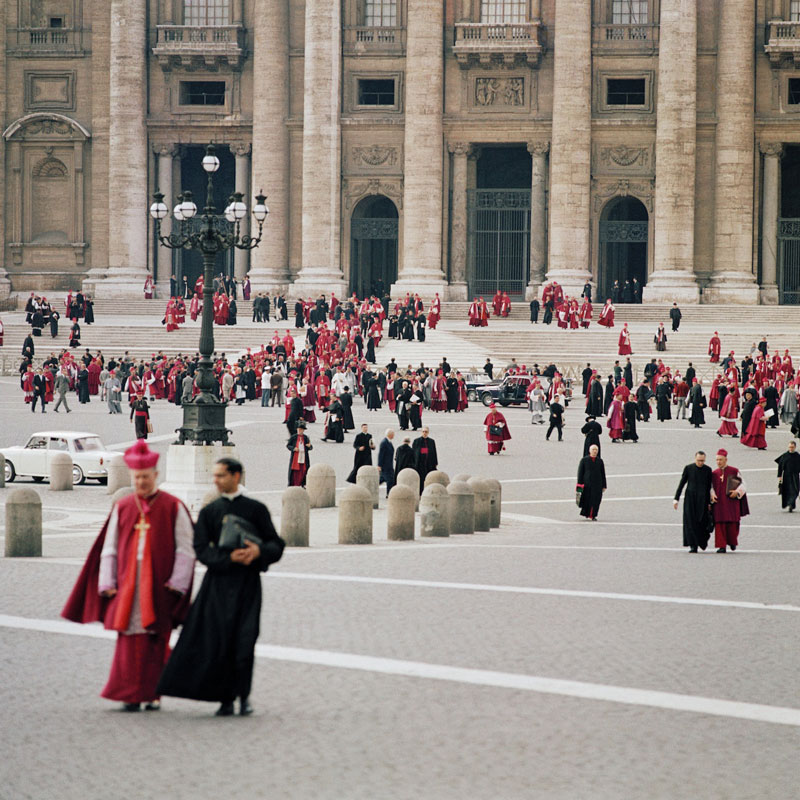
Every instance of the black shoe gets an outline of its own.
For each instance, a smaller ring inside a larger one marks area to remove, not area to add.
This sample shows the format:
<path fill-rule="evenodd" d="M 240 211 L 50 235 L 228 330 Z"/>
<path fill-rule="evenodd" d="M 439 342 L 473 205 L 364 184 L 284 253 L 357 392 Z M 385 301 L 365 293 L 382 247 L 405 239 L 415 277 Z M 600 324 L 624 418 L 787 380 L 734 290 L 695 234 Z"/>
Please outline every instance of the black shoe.
<path fill-rule="evenodd" d="M 231 700 L 231 702 L 223 702 L 215 713 L 215 716 L 230 716 L 234 714 L 234 704 Z"/>
<path fill-rule="evenodd" d="M 124 703 L 122 709 L 123 711 L 128 712 L 136 712 L 140 711 L 140 703 Z"/>
<path fill-rule="evenodd" d="M 248 716 L 253 714 L 254 710 L 252 706 L 247 698 L 242 698 L 240 702 L 240 710 L 239 712 L 241 716 Z"/>
<path fill-rule="evenodd" d="M 691 547 L 693 548 L 690 548 L 689 553 L 697 553 L 698 551 L 699 550 L 695 547 Z"/>
<path fill-rule="evenodd" d="M 725 547 L 721 547 L 723 548 L 719 548 L 715 551 L 718 553 L 725 553 L 727 552 Z"/>
<path fill-rule="evenodd" d="M 734 434 L 733 433 L 732 438 L 739 438 L 739 434 Z"/>
<path fill-rule="evenodd" d="M 157 711 L 161 710 L 160 700 L 154 700 L 147 703 L 144 707 L 146 711 Z"/>
<path fill-rule="evenodd" d="M 731 552 L 735 551 L 737 547 L 737 545 L 731 545 L 730 548 Z"/>

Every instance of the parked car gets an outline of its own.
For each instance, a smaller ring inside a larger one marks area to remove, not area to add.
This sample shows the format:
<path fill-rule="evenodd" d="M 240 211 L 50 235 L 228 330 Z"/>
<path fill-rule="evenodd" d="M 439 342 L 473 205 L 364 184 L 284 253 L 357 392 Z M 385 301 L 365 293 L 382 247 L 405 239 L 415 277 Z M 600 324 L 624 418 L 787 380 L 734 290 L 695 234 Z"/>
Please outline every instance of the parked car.
<path fill-rule="evenodd" d="M 508 375 L 500 381 L 491 383 L 481 387 L 476 387 L 476 399 L 480 399 L 484 406 L 489 406 L 492 401 L 504 407 L 515 405 L 527 405 L 527 393 L 531 380 L 531 376 L 527 374 L 520 374 L 516 375 Z M 568 406 L 572 396 L 572 380 L 567 378 L 564 382 L 564 406 Z M 545 391 L 549 386 L 548 378 L 542 378 L 541 382 Z"/>
<path fill-rule="evenodd" d="M 16 446 L 0 449 L 5 459 L 5 481 L 9 483 L 14 481 L 16 477 L 31 477 L 37 483 L 49 478 L 50 461 L 55 453 L 64 452 L 69 454 L 73 463 L 73 485 L 83 484 L 87 478 L 98 480 L 102 484 L 107 484 L 107 466 L 111 457 L 120 453 L 107 450 L 97 435 L 93 433 L 81 432 L 47 431 L 34 433 L 24 446 Z"/>

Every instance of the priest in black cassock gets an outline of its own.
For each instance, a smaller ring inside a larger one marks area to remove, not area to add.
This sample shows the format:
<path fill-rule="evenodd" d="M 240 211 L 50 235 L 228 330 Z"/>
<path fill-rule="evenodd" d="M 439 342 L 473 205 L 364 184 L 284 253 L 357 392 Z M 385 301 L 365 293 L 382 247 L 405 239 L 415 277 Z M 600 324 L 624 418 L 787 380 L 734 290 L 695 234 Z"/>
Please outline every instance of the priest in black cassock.
<path fill-rule="evenodd" d="M 593 521 L 597 518 L 597 514 L 602 501 L 603 494 L 606 490 L 607 484 L 603 460 L 599 456 L 599 447 L 595 444 L 589 446 L 589 454 L 581 459 L 578 470 L 576 491 L 578 496 L 577 500 L 581 516 Z"/>
<path fill-rule="evenodd" d="M 683 511 L 683 545 L 690 548 L 689 553 L 698 553 L 698 548 L 706 550 L 713 524 L 710 507 L 711 502 L 712 470 L 705 462 L 706 456 L 702 450 L 695 453 L 695 461 L 684 468 L 674 499 L 673 506 L 677 510 L 682 490 L 686 488 Z"/>
<path fill-rule="evenodd" d="M 243 465 L 233 458 L 222 458 L 214 465 L 214 483 L 222 496 L 201 509 L 195 528 L 194 547 L 198 558 L 208 569 L 190 611 L 179 639 L 158 684 L 158 694 L 220 703 L 217 716 L 231 716 L 234 712 L 234 699 L 240 699 L 239 713 L 244 717 L 253 711 L 248 699 L 251 691 L 255 644 L 258 637 L 262 596 L 260 575 L 281 558 L 285 544 L 274 528 L 266 505 L 244 495 L 240 486 Z M 236 516 L 244 527 L 251 529 L 260 542 L 246 540 L 243 547 L 230 550 L 218 547 L 224 517 Z"/>
<path fill-rule="evenodd" d="M 421 436 L 414 440 L 412 447 L 415 459 L 415 467 L 420 476 L 420 493 L 424 488 L 424 482 L 425 478 L 428 473 L 436 470 L 438 465 L 438 459 L 435 441 L 429 437 L 429 428 L 426 426 L 422 428 Z"/>
<path fill-rule="evenodd" d="M 782 508 L 787 508 L 790 513 L 795 510 L 797 498 L 800 491 L 800 455 L 797 451 L 796 443 L 793 439 L 788 446 L 788 450 L 775 460 L 778 466 L 779 490 L 782 502 Z"/>
<path fill-rule="evenodd" d="M 590 377 L 587 389 L 586 413 L 595 417 L 600 416 L 604 413 L 604 394 L 602 385 L 597 374 L 593 373 Z"/>
<path fill-rule="evenodd" d="M 395 477 L 399 475 L 402 470 L 408 468 L 415 469 L 415 455 L 410 443 L 410 437 L 405 437 L 402 444 L 398 447 L 395 453 L 395 466 L 394 471 Z"/>
<path fill-rule="evenodd" d="M 585 437 L 583 453 L 584 457 L 588 456 L 590 446 L 595 445 L 598 447 L 598 455 L 600 454 L 602 429 L 601 425 L 596 421 L 596 417 L 590 413 L 586 418 L 586 422 L 580 431 Z"/>
<path fill-rule="evenodd" d="M 360 467 L 367 465 L 372 465 L 372 450 L 374 450 L 375 446 L 372 436 L 368 431 L 368 425 L 365 423 L 361 425 L 361 432 L 354 437 L 353 446 L 355 450 L 353 468 L 346 480 L 350 483 L 356 483 L 357 474 Z"/>

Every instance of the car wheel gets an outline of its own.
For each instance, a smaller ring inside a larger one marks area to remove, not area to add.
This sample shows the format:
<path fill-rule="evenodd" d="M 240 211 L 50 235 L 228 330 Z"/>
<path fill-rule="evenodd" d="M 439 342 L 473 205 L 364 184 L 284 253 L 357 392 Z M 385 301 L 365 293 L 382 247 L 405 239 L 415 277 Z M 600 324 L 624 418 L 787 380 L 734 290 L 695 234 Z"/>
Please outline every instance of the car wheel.
<path fill-rule="evenodd" d="M 467 394 L 467 398 L 469 402 L 477 402 L 478 398 L 477 393 L 475 390 L 470 390 Z"/>
<path fill-rule="evenodd" d="M 488 407 L 494 401 L 490 393 L 486 392 L 481 397 L 481 401 L 484 406 Z"/>
<path fill-rule="evenodd" d="M 33 480 L 38 483 L 40 483 L 44 480 L 44 476 L 32 476 Z"/>
<path fill-rule="evenodd" d="M 83 472 L 81 468 L 77 465 L 73 465 L 72 472 L 72 481 L 73 485 L 82 485 L 85 481 L 85 477 Z"/>
<path fill-rule="evenodd" d="M 13 463 L 8 460 L 5 461 L 4 475 L 6 483 L 10 483 L 14 481 L 16 476 L 15 469 Z"/>

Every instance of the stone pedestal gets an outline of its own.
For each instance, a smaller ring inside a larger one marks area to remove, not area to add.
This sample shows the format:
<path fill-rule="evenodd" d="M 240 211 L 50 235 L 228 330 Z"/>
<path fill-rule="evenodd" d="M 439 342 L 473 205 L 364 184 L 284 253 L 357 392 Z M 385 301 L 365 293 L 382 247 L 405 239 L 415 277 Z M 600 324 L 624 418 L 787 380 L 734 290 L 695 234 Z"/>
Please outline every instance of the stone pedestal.
<path fill-rule="evenodd" d="M 308 494 L 305 489 L 301 487 L 289 487 L 284 492 L 282 497 L 281 528 L 280 534 L 287 546 L 296 547 L 309 547 L 309 539 L 310 506 Z"/>
<path fill-rule="evenodd" d="M 338 537 L 339 544 L 372 544 L 372 526 L 373 516 L 372 499 L 368 491 L 362 487 L 350 485 L 340 495 L 338 523 Z"/>
<path fill-rule="evenodd" d="M 73 491 L 73 464 L 70 455 L 67 453 L 58 452 L 49 457 L 49 491 Z"/>
<path fill-rule="evenodd" d="M 446 487 L 438 483 L 431 483 L 425 487 L 420 500 L 420 533 L 422 537 L 445 537 L 450 536 L 448 512 L 449 498 Z"/>
<path fill-rule="evenodd" d="M 42 515 L 41 500 L 35 489 L 16 489 L 10 492 L 5 504 L 5 557 L 42 557 Z"/>
<path fill-rule="evenodd" d="M 356 484 L 366 489 L 370 494 L 373 504 L 373 509 L 379 508 L 379 484 L 380 475 L 379 470 L 376 466 L 370 465 L 365 465 L 359 468 L 356 477 Z"/>
<path fill-rule="evenodd" d="M 310 465 L 306 477 L 306 489 L 309 496 L 311 508 L 327 508 L 336 506 L 336 479 L 335 470 L 328 464 L 319 463 Z"/>
<path fill-rule="evenodd" d="M 446 488 L 450 482 L 449 476 L 445 472 L 438 470 L 434 470 L 426 475 L 424 482 L 424 486 L 426 488 L 432 484 L 438 484 Z"/>
<path fill-rule="evenodd" d="M 124 460 L 124 456 L 120 454 L 111 457 L 108 463 L 107 470 L 107 481 L 106 490 L 107 494 L 113 495 L 121 488 L 131 488 L 131 475 L 128 467 Z"/>
<path fill-rule="evenodd" d="M 474 494 L 474 527 L 475 531 L 488 532 L 491 526 L 491 503 L 492 487 L 483 478 L 471 478 L 468 485 Z"/>
<path fill-rule="evenodd" d="M 419 508 L 420 488 L 420 475 L 415 469 L 407 468 L 400 471 L 396 478 L 396 485 L 402 485 L 412 490 L 415 494 L 415 510 Z"/>
<path fill-rule="evenodd" d="M 397 485 L 390 489 L 387 506 L 388 510 L 387 521 L 387 538 L 391 541 L 405 541 L 414 539 L 415 525 L 415 512 L 416 496 L 412 489 L 401 485 Z"/>
<path fill-rule="evenodd" d="M 502 486 L 499 480 L 495 479 L 486 479 L 486 482 L 490 488 L 491 492 L 491 515 L 490 528 L 499 528 L 501 523 Z"/>
<path fill-rule="evenodd" d="M 215 491 L 213 480 L 213 468 L 216 461 L 223 457 L 236 457 L 236 450 L 235 446 L 217 444 L 200 446 L 171 444 L 167 450 L 164 482 L 159 488 L 181 499 L 195 517 L 204 504 L 203 500 L 209 491 Z"/>
<path fill-rule="evenodd" d="M 468 534 L 475 534 L 475 499 L 473 491 L 467 483 L 454 481 L 447 488 L 449 498 L 448 511 L 449 530 L 451 535 Z"/>

